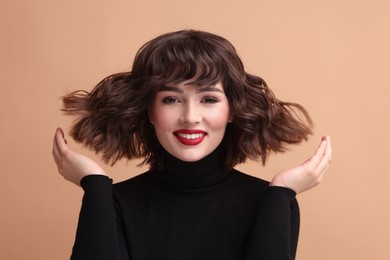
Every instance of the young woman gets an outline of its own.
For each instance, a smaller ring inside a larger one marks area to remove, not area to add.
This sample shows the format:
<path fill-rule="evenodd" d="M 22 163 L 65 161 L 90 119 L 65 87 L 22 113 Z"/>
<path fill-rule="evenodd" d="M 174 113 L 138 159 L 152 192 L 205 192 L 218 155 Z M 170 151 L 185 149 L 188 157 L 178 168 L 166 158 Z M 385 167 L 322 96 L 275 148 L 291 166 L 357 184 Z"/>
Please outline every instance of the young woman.
<path fill-rule="evenodd" d="M 248 159 L 261 160 L 264 165 L 270 152 L 283 152 L 288 144 L 300 143 L 311 134 L 311 121 L 305 109 L 298 104 L 277 100 L 262 78 L 247 73 L 233 46 L 224 38 L 207 32 L 187 30 L 162 35 L 145 44 L 137 54 L 131 71 L 112 75 L 102 80 L 92 92 L 76 91 L 64 97 L 64 112 L 78 117 L 70 133 L 73 138 L 100 154 L 105 162 L 113 164 L 120 159 L 144 158 L 143 163 L 150 165 L 150 170 L 126 181 L 112 185 L 112 181 L 98 164 L 89 158 L 74 152 L 67 145 L 62 129 L 57 129 L 54 139 L 53 155 L 60 174 L 66 179 L 83 188 L 84 194 L 72 259 L 291 259 L 295 258 L 299 229 L 299 210 L 295 195 L 316 186 L 321 180 L 331 161 L 331 146 L 329 137 L 323 137 L 315 154 L 298 167 L 280 172 L 269 182 L 241 173 L 232 167 Z"/>

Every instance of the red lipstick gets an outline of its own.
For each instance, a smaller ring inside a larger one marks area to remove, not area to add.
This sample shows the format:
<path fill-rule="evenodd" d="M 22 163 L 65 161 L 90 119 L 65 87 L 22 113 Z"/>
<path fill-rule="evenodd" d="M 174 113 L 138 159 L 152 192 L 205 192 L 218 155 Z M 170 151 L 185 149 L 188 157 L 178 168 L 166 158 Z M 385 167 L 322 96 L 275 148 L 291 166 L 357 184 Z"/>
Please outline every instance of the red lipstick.
<path fill-rule="evenodd" d="M 175 137 L 177 138 L 180 143 L 187 145 L 195 145 L 199 144 L 203 141 L 207 134 L 208 133 L 202 130 L 193 129 L 195 130 L 185 129 L 181 129 L 174 132 Z"/>

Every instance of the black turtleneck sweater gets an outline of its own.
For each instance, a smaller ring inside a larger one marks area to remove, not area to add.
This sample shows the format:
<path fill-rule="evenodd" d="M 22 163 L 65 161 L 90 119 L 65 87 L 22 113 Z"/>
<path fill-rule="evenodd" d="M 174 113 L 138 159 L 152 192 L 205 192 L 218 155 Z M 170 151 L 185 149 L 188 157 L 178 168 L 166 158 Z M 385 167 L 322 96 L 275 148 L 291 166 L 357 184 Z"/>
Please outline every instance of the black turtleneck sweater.
<path fill-rule="evenodd" d="M 71 259 L 102 259 L 113 260 L 117 259 L 148 260 L 205 260 L 252 259 L 279 260 L 295 258 L 299 228 L 299 211 L 294 191 L 280 187 L 270 187 L 268 182 L 242 173 L 234 169 L 227 171 L 219 167 L 218 152 L 215 151 L 200 161 L 190 163 L 181 161 L 166 152 L 164 160 L 164 171 L 149 171 L 123 182 L 112 185 L 112 180 L 105 176 L 90 175 L 82 179 L 81 185 L 85 192 L 83 199 L 74 247 Z"/>

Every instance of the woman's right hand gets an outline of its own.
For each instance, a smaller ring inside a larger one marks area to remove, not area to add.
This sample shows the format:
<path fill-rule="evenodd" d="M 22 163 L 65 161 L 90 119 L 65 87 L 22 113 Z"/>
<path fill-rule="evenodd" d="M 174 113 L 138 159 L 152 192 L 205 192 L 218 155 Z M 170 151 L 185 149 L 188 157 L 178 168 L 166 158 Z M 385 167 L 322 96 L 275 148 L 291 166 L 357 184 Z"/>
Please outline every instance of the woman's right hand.
<path fill-rule="evenodd" d="M 70 149 L 64 137 L 64 133 L 61 128 L 57 128 L 55 134 L 53 142 L 53 149 L 52 153 L 56 164 L 58 168 L 58 172 L 67 180 L 79 186 L 82 178 L 88 175 L 106 175 L 106 174 L 100 165 L 88 157 L 81 154 L 77 153 Z"/>

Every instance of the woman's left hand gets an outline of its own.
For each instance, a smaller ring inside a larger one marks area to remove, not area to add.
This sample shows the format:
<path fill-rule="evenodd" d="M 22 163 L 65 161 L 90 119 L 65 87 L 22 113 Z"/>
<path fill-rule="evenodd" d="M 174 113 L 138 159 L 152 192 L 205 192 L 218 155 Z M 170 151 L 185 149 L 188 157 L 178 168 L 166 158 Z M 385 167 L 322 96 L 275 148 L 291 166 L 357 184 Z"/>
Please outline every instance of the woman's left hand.
<path fill-rule="evenodd" d="M 322 181 L 324 174 L 328 168 L 330 164 L 332 156 L 332 151 L 330 137 L 328 136 L 324 136 L 321 141 L 321 142 L 314 155 L 303 163 L 303 164 L 297 167 L 279 172 L 273 179 L 270 184 L 270 186 L 279 186 L 289 188 L 293 190 L 298 194 L 306 191 L 318 185 Z"/>

